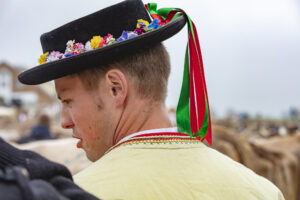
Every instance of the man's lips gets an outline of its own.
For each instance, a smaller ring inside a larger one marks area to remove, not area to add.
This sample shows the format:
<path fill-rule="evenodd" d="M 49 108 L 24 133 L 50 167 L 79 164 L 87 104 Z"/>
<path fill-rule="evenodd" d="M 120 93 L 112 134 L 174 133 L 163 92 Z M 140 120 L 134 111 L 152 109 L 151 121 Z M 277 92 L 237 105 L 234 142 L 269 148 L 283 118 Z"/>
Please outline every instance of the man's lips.
<path fill-rule="evenodd" d="M 77 148 L 82 148 L 82 139 L 79 137 L 75 135 L 72 135 L 73 138 L 79 139 L 78 143 L 77 144 Z"/>

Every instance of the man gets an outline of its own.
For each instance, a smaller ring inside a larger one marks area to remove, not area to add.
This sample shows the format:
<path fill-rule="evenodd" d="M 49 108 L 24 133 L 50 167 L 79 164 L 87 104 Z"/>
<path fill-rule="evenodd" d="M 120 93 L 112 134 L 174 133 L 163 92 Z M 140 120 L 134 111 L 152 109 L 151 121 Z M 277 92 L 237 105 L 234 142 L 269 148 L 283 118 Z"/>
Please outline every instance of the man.
<path fill-rule="evenodd" d="M 61 118 L 62 127 L 73 130 L 73 137 L 78 139 L 77 147 L 83 149 L 90 160 L 94 162 L 90 167 L 77 174 L 74 179 L 77 184 L 101 199 L 231 199 L 284 199 L 281 193 L 273 184 L 241 165 L 201 143 L 204 138 L 210 142 L 210 124 L 209 109 L 201 56 L 196 30 L 190 18 L 180 9 L 170 9 L 156 10 L 156 4 L 147 4 L 148 14 L 141 0 L 127 0 L 80 19 L 74 21 L 45 34 L 41 38 L 44 53 L 40 58 L 41 65 L 23 73 L 19 77 L 20 81 L 27 84 L 38 84 L 54 79 L 58 97 L 62 103 Z M 189 50 L 187 54 L 182 91 L 177 110 L 177 119 L 178 129 L 171 126 L 164 103 L 170 68 L 168 53 L 160 42 L 172 36 L 180 30 L 187 21 L 189 27 Z M 85 46 L 77 41 L 86 42 Z M 149 13 L 154 20 L 149 19 Z"/>
<path fill-rule="evenodd" d="M 51 124 L 50 118 L 46 115 L 42 115 L 39 117 L 39 121 L 37 125 L 36 125 L 32 128 L 29 136 L 25 136 L 21 138 L 18 142 L 20 144 L 26 143 L 34 141 L 39 140 L 53 139 L 52 135 L 50 131 L 50 122 Z"/>

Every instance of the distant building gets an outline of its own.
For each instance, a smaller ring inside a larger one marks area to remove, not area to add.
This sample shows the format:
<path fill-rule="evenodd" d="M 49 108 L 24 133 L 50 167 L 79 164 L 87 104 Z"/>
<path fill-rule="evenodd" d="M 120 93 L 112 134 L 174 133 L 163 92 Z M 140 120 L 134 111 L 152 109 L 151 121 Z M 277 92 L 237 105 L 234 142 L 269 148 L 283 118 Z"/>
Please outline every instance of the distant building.
<path fill-rule="evenodd" d="M 25 69 L 17 68 L 10 66 L 5 63 L 0 63 L 0 104 L 3 104 L 7 106 L 15 105 L 16 106 L 38 105 L 42 106 L 52 104 L 56 101 L 54 88 L 49 82 L 44 84 L 35 86 L 25 85 L 19 82 L 17 78 L 18 74 Z"/>

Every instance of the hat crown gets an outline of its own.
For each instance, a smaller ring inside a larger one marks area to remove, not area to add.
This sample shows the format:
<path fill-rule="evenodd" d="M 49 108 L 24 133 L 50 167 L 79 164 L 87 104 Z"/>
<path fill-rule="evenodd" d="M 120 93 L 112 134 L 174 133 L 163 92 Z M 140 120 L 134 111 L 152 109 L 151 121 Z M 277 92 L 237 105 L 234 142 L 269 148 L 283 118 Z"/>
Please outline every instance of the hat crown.
<path fill-rule="evenodd" d="M 140 0 L 127 0 L 120 3 L 111 6 L 86 16 L 73 21 L 62 26 L 49 32 L 42 34 L 40 39 L 43 51 L 44 52 L 56 50 L 57 51 L 64 52 L 66 47 L 66 43 L 70 40 L 75 40 L 76 42 L 80 42 L 84 43 L 91 39 L 93 36 L 97 35 L 104 36 L 110 33 L 116 38 L 121 35 L 123 30 L 134 30 L 138 19 L 142 19 L 146 20 L 150 22 L 151 20 L 147 11 L 144 6 L 143 2 Z"/>

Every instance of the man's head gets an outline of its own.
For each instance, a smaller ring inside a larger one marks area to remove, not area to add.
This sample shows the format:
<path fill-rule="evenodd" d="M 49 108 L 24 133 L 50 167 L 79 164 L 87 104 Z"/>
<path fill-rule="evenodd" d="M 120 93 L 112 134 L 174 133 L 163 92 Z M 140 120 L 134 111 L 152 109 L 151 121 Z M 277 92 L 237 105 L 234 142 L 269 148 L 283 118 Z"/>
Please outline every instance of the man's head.
<path fill-rule="evenodd" d="M 150 106 L 152 102 L 156 102 L 163 103 L 166 95 L 167 83 L 170 71 L 170 66 L 168 54 L 162 44 L 158 44 L 154 46 L 117 60 L 106 66 L 101 66 L 83 71 L 77 74 L 55 80 L 55 84 L 58 96 L 62 103 L 61 120 L 61 124 L 63 128 L 73 129 L 73 137 L 80 139 L 77 145 L 85 150 L 88 158 L 92 161 L 99 159 L 114 143 L 115 139 L 121 120 L 128 116 L 127 107 L 131 105 L 137 105 L 141 102 L 148 102 Z"/>
<path fill-rule="evenodd" d="M 50 118 L 46 115 L 41 115 L 39 119 L 39 124 L 44 126 L 45 127 L 50 128 Z"/>
<path fill-rule="evenodd" d="M 19 81 L 25 84 L 34 85 L 54 80 L 58 96 L 62 102 L 62 127 L 73 129 L 73 135 L 81 140 L 77 145 L 84 148 L 90 160 L 97 160 L 105 151 L 128 133 L 132 133 L 142 130 L 169 127 L 170 123 L 163 105 L 166 94 L 167 82 L 170 69 L 168 55 L 160 43 L 171 37 L 182 29 L 186 23 L 185 15 L 173 15 L 171 12 L 172 20 L 162 16 L 152 15 L 148 9 L 149 3 L 145 6 L 142 0 L 124 0 L 124 1 L 68 23 L 42 35 L 41 42 L 43 53 L 39 59 L 39 65 L 21 73 L 18 77 Z M 143 117 L 139 116 L 138 112 L 142 113 Z M 157 8 L 154 4 L 150 8 Z"/>

